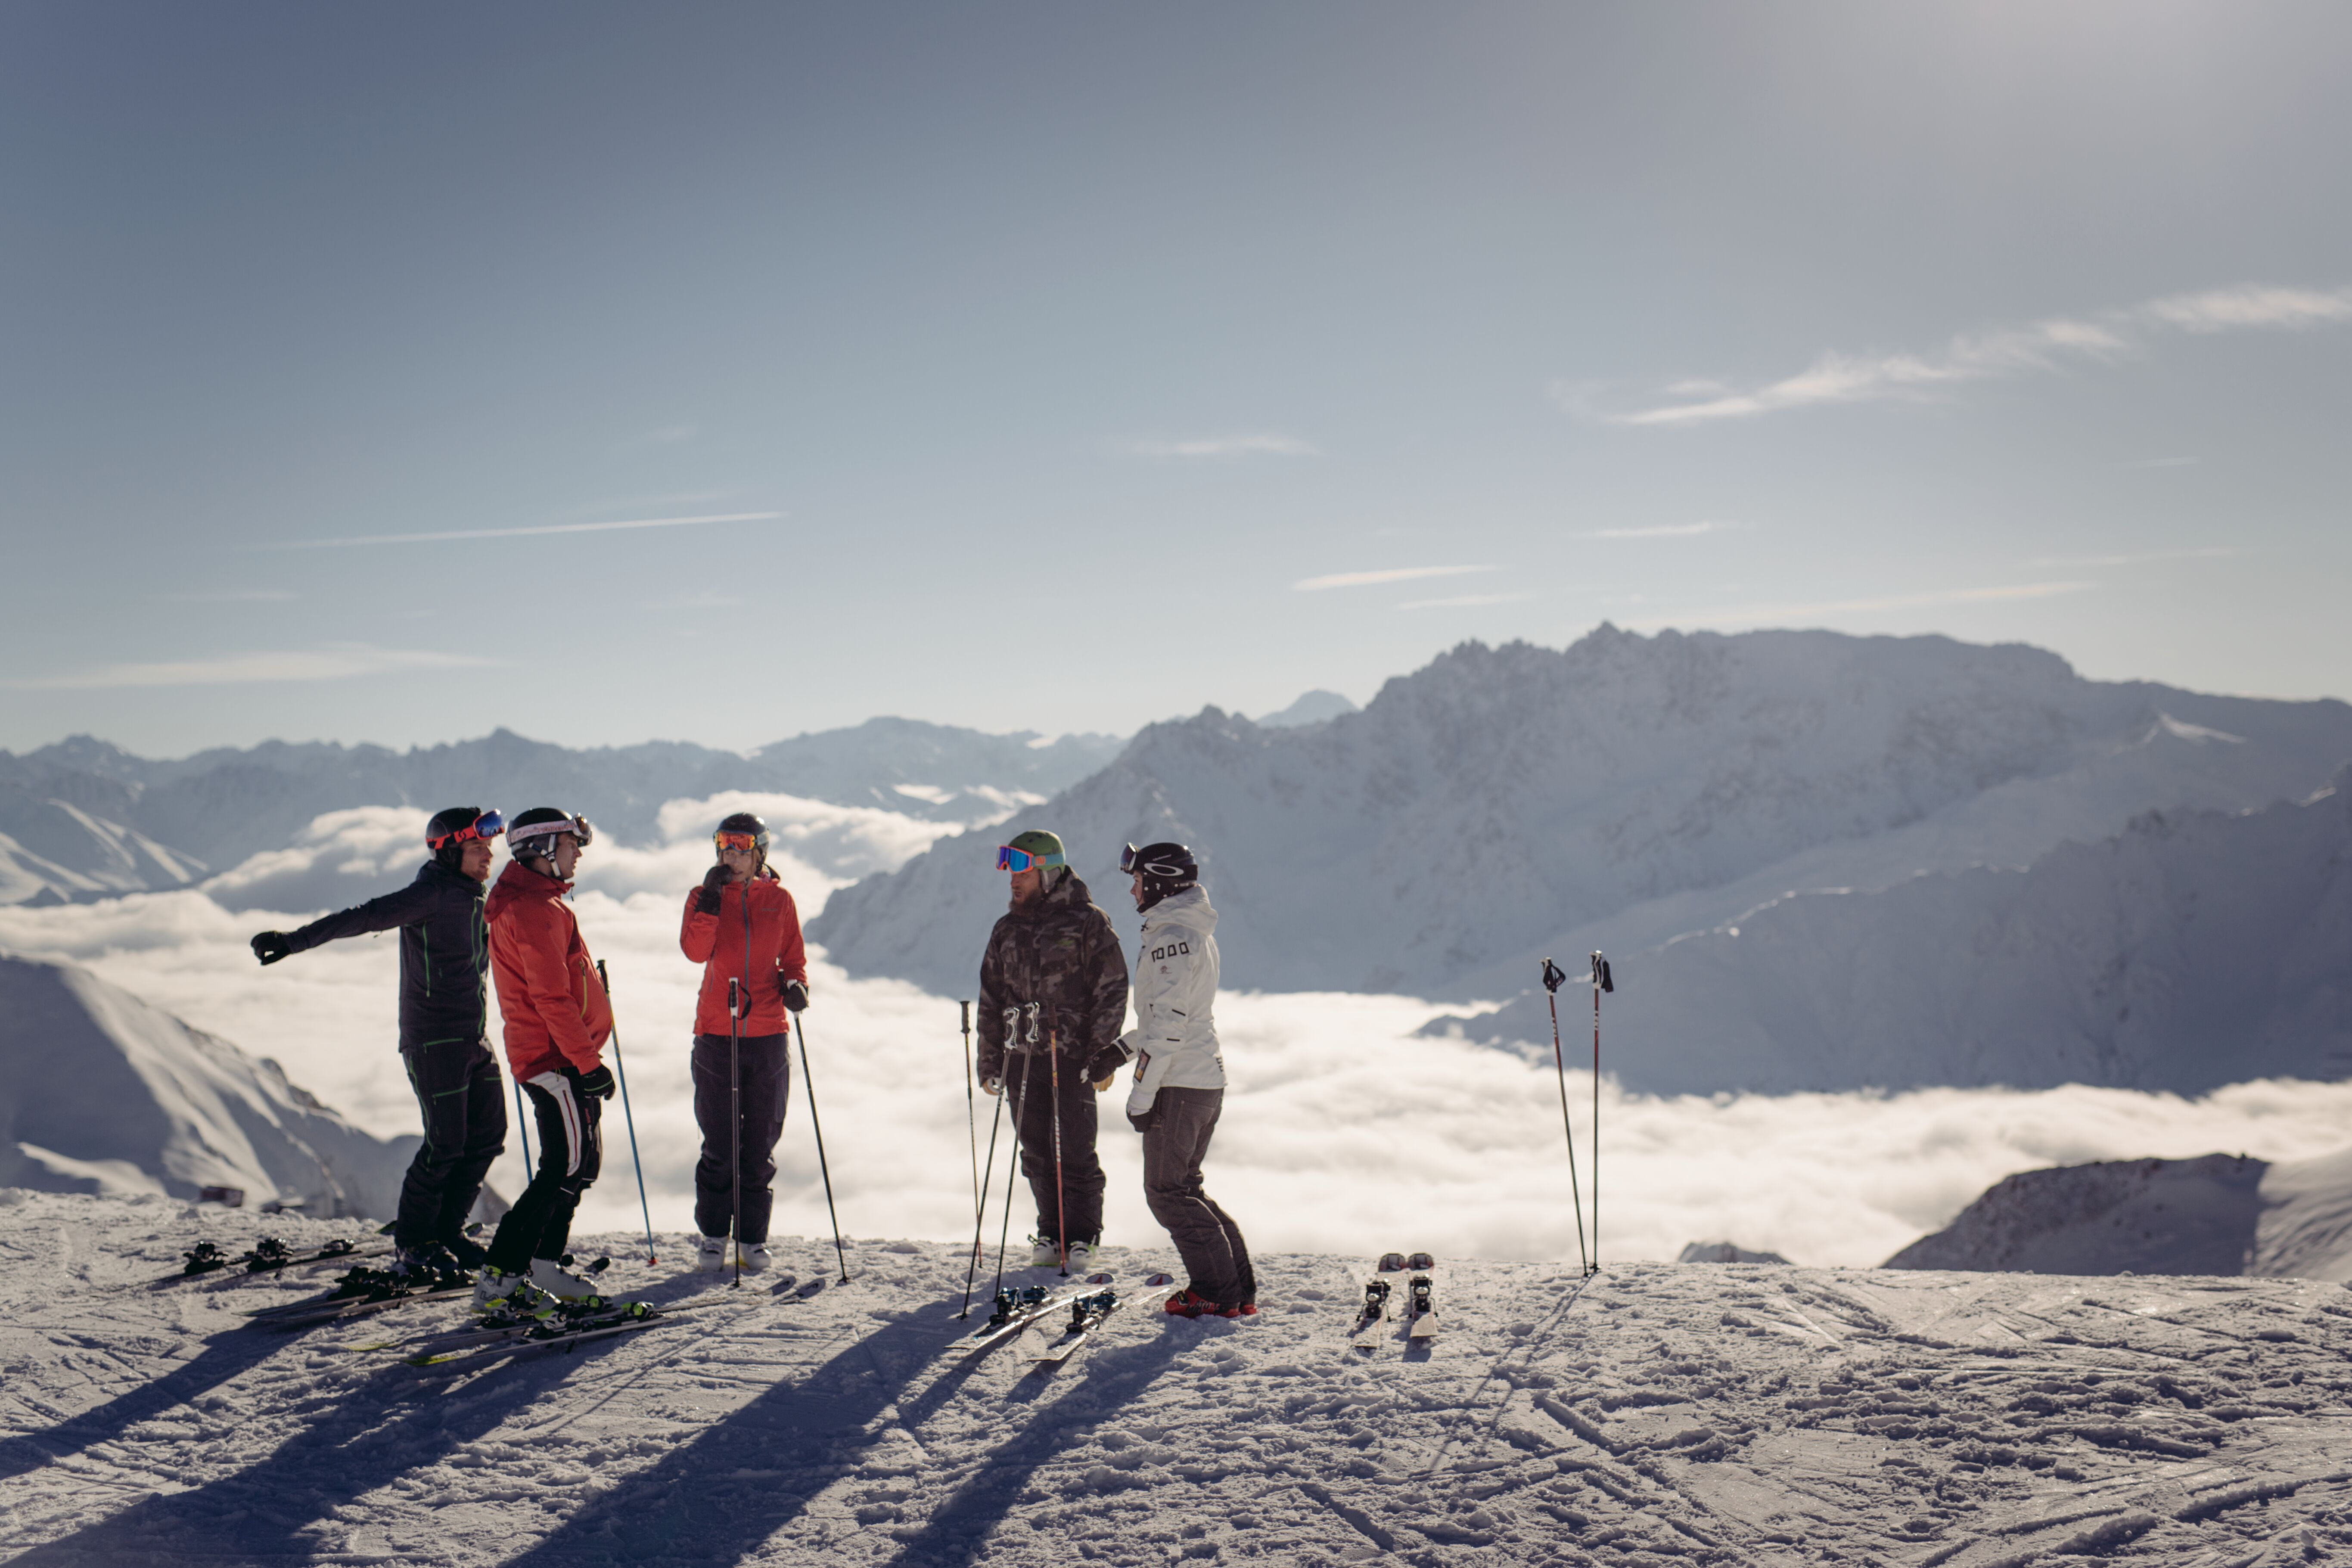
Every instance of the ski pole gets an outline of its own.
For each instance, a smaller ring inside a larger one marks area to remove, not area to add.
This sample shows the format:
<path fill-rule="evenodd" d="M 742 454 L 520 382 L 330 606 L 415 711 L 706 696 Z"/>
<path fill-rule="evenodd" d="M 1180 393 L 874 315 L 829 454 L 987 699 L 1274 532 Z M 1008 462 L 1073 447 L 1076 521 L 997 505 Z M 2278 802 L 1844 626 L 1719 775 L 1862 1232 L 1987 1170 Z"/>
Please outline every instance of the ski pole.
<path fill-rule="evenodd" d="M 1593 1137 L 1592 1162 L 1593 1166 L 1592 1253 L 1588 1273 L 1598 1273 L 1600 1267 L 1600 1256 L 1598 1241 L 1599 1172 L 1600 1059 L 1601 1050 L 1601 996 L 1603 992 L 1614 992 L 1609 963 L 1601 951 L 1595 950 L 1591 956 L 1591 981 L 1593 990 L 1593 1052 L 1592 1062 Z"/>
<path fill-rule="evenodd" d="M 535 1174 L 535 1165 L 530 1145 L 530 1121 L 520 1079 L 514 1080 L 514 1092 L 517 1110 L 517 1129 L 522 1143 L 526 1168 L 526 1184 Z"/>
<path fill-rule="evenodd" d="M 1543 960 L 1541 978 L 1548 994 L 1559 1087 L 1559 1091 L 1571 1179 L 1571 1194 L 1575 1206 L 1579 1242 L 1580 1268 L 1587 1273 L 1591 1271 L 1585 1240 L 1580 1178 L 1577 1173 L 1557 1008 L 1557 989 L 1568 977 L 1548 956 Z"/>
<path fill-rule="evenodd" d="M 982 1208 L 976 1213 L 974 1246 L 968 1274 L 963 1310 L 958 1316 L 968 1319 L 971 1296 L 978 1264 L 983 1253 L 984 1209 L 985 1186 L 982 1194 Z M 994 1155 L 1004 1107 L 1005 1085 L 1000 1078 L 992 1121 L 992 1136 L 984 1168 L 992 1184 Z M 1006 1207 L 1009 1221 L 1011 1193 L 1009 1185 Z"/>
<path fill-rule="evenodd" d="M 1013 1110 L 1015 1137 L 1013 1153 L 1008 1164 L 1007 1195 L 1003 1205 L 996 1273 L 995 1296 L 1001 1299 L 1005 1254 L 1009 1241 L 1009 1223 L 1016 1177 L 1021 1166 L 1024 1137 L 1023 1121 L 1025 1111 L 1025 1092 L 1029 1076 L 1030 1058 L 1024 1052 L 1022 1059 L 1022 1079 Z M 1015 1031 L 1019 1012 L 1018 1007 L 1007 1007 L 1004 1016 L 1008 1050 L 1017 1037 Z"/>
<path fill-rule="evenodd" d="M 971 1042 L 971 1002 L 963 1000 L 959 1002 L 964 1060 L 967 1082 L 968 1141 L 970 1146 L 976 1217 L 980 1212 L 982 1197 L 979 1171 Z"/>
<path fill-rule="evenodd" d="M 730 1222 L 730 1237 L 734 1252 L 734 1270 L 730 1289 L 740 1289 L 742 1273 L 740 1209 L 742 1183 L 740 1163 L 741 1142 L 740 1059 L 741 981 L 730 977 L 729 987 L 730 1033 L 730 1079 L 732 1190 Z"/>
<path fill-rule="evenodd" d="M 625 1120 L 641 1199 L 641 1211 L 645 1216 L 648 1248 L 647 1266 L 655 1266 L 657 1261 L 637 1142 L 635 1135 L 633 1118 L 616 1021 L 612 1035 L 616 1075 L 625 1108 Z M 609 1004 L 611 995 L 609 979 L 604 961 L 599 960 L 596 964 L 599 980 Z"/>
<path fill-rule="evenodd" d="M 1067 1240 L 1066 1189 L 1064 1184 L 1061 1127 L 1057 1029 L 1049 1026 L 1046 1035 L 1052 1101 L 1052 1137 L 1056 1194 L 1056 1249 L 1060 1275 L 1067 1277 Z M 1036 1039 L 1037 1004 L 1032 1003 L 1030 1018 L 1030 1037 L 1033 1042 Z"/>
<path fill-rule="evenodd" d="M 840 1232 L 823 1140 L 821 1124 L 814 1098 L 805 1043 L 804 1026 L 796 1015 L 788 1015 L 788 1021 L 796 1030 L 803 1066 L 803 1090 L 810 1108 L 811 1119 L 820 1161 L 820 1165 L 841 1273 L 841 1283 L 847 1283 L 850 1278 L 845 1260 L 845 1251 Z"/>

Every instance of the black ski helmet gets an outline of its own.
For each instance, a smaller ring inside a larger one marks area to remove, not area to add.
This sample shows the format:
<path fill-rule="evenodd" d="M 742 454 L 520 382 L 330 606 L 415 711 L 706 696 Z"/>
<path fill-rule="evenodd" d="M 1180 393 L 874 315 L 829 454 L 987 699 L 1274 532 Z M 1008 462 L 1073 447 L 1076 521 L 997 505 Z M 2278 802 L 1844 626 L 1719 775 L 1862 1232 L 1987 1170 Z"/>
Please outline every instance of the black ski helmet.
<path fill-rule="evenodd" d="M 725 837 L 730 835 L 749 835 L 761 863 L 764 865 L 771 839 L 766 825 L 761 817 L 750 812 L 737 812 L 726 816 L 714 832 L 714 844 L 723 848 Z"/>
<path fill-rule="evenodd" d="M 493 839 L 504 830 L 504 822 L 496 809 L 467 806 L 446 808 L 429 818 L 425 839 L 437 863 L 455 869 L 461 860 L 464 845 L 472 839 Z"/>
<path fill-rule="evenodd" d="M 1129 843 L 1120 857 L 1120 870 L 1127 875 L 1141 877 L 1142 900 L 1139 909 L 1145 911 L 1169 895 L 1197 885 L 1199 867 L 1192 852 L 1185 845 L 1163 840 L 1139 849 Z"/>
<path fill-rule="evenodd" d="M 517 816 L 507 832 L 509 854 L 518 860 L 550 856 L 555 837 L 568 835 L 575 838 L 583 849 L 593 842 L 593 828 L 585 817 L 551 806 L 531 808 Z"/>

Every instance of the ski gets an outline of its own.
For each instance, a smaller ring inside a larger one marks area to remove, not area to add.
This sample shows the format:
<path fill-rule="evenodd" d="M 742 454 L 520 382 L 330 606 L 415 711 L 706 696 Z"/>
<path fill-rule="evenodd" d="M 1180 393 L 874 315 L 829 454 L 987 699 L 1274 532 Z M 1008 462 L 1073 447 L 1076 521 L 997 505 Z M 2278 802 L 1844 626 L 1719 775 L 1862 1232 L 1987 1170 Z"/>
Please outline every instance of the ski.
<path fill-rule="evenodd" d="M 386 1254 L 392 1249 L 387 1246 L 362 1248 L 353 1241 L 339 1238 L 308 1253 L 298 1253 L 275 1237 L 263 1239 L 247 1252 L 232 1257 L 210 1240 L 199 1242 L 184 1255 L 183 1268 L 148 1281 L 151 1287 L 159 1288 L 216 1274 L 242 1277 L 295 1269 Z"/>
<path fill-rule="evenodd" d="M 1430 1275 L 1417 1272 L 1409 1280 L 1407 1288 L 1407 1339 L 1412 1342 L 1425 1342 L 1434 1338 L 1439 1330 L 1433 1300 L 1433 1288 Z"/>
<path fill-rule="evenodd" d="M 1112 1283 L 1112 1275 L 1097 1273 L 1083 1282 L 1052 1291 L 1042 1286 L 1028 1286 L 1018 1290 L 998 1289 L 995 1309 L 981 1328 L 952 1342 L 947 1350 L 979 1354 L 1011 1338 L 1037 1320 L 1094 1290 Z"/>
<path fill-rule="evenodd" d="M 1061 1338 L 1033 1359 L 1032 1372 L 1058 1365 L 1082 1346 L 1095 1331 L 1121 1303 L 1115 1290 L 1105 1289 L 1072 1300 L 1070 1320 Z"/>
<path fill-rule="evenodd" d="M 1351 1331 L 1355 1350 L 1370 1353 L 1376 1351 L 1378 1338 L 1377 1326 L 1387 1321 L 1389 1300 L 1393 1289 L 1388 1280 L 1377 1278 L 1366 1282 L 1364 1298 L 1358 1318 Z"/>
<path fill-rule="evenodd" d="M 421 1368 L 443 1367 L 513 1355 L 560 1345 L 569 1349 L 588 1341 L 658 1326 L 674 1319 L 687 1309 L 658 1310 L 643 1303 L 633 1303 L 638 1310 L 627 1316 L 599 1319 L 575 1325 L 552 1321 L 508 1334 L 495 1342 L 406 1357 L 405 1364 Z"/>
<path fill-rule="evenodd" d="M 245 1310 L 242 1315 L 257 1327 L 295 1328 L 362 1315 L 411 1302 L 447 1298 L 471 1292 L 475 1282 L 463 1276 L 438 1275 L 428 1277 L 423 1289 L 390 1272 L 362 1266 L 352 1268 L 341 1278 L 333 1292 L 307 1300 Z"/>
<path fill-rule="evenodd" d="M 558 1305 L 547 1314 L 408 1341 L 412 1352 L 401 1358 L 410 1365 L 423 1367 L 461 1358 L 463 1352 L 480 1347 L 501 1345 L 522 1340 L 548 1341 L 577 1337 L 593 1329 L 638 1324 L 650 1318 L 666 1318 L 725 1303 L 713 1300 L 658 1308 L 645 1302 L 611 1302 L 591 1307 Z"/>

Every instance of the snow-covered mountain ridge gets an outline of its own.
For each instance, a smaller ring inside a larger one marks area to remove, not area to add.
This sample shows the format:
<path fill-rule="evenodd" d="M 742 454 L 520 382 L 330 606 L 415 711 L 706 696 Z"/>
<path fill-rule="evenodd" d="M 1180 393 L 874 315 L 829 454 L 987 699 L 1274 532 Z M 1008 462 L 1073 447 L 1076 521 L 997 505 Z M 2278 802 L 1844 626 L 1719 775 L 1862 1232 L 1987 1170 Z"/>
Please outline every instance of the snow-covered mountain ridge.
<path fill-rule="evenodd" d="M 1110 759 L 1121 742 L 1107 735 L 996 734 L 894 718 L 878 718 L 854 728 L 803 734 L 744 754 L 676 742 L 578 750 L 528 740 L 503 729 L 478 740 L 401 752 L 368 745 L 268 743 L 159 762 L 81 736 L 18 756 L 0 752 L 0 902 L 76 900 L 177 887 L 289 844 L 321 815 L 369 806 L 431 809 L 467 803 L 519 810 L 534 804 L 562 804 L 633 844 L 651 838 L 665 802 L 738 792 L 778 794 L 956 825 L 993 817 L 1073 783 Z"/>
<path fill-rule="evenodd" d="M 2104 838 L 2148 808 L 2244 808 L 2306 795 L 2352 756 L 2352 706 L 2206 696 L 2148 684 L 2086 681 L 2054 656 L 2031 647 L 1804 632 L 1637 636 L 1604 626 L 1566 649 L 1466 644 L 1385 686 L 1368 707 L 1304 730 L 1269 730 L 1216 710 L 1143 730 L 1111 765 L 1018 818 L 1061 833 L 1082 875 L 1109 883 L 1120 843 L 1174 837 L 1194 846 L 1219 910 L 1225 977 L 1234 986 L 1496 996 L 1518 993 L 1544 952 L 1638 948 L 1721 922 L 1793 887 L 1884 888 L 1922 871 L 2027 863 L 2064 840 Z M 945 839 L 902 868 L 840 891 L 812 931 L 851 972 L 896 975 L 951 994 L 968 989 L 987 930 L 1003 906 L 991 830 Z M 1098 900 L 1130 930 L 1123 899 Z"/>
<path fill-rule="evenodd" d="M 2069 1558 L 2156 1565 L 2319 1560 L 2351 1548 L 2352 1297 L 2315 1281 L 2055 1277 L 1738 1266 L 1615 1265 L 1580 1291 L 1572 1264 L 1447 1263 L 1439 1273 L 1440 1338 L 1408 1350 L 1391 1321 L 1369 1356 L 1350 1348 L 1360 1264 L 1298 1253 L 1260 1258 L 1264 1317 L 1255 1325 L 1166 1320 L 1133 1279 L 1171 1261 L 1163 1248 L 1108 1252 L 1127 1300 L 1087 1351 L 1046 1376 L 1015 1346 L 976 1362 L 942 1358 L 965 1278 L 960 1246 L 856 1241 L 848 1281 L 806 1300 L 641 1266 L 625 1237 L 605 1237 L 618 1288 L 697 1310 L 682 1324 L 455 1375 L 421 1373 L 365 1344 L 454 1326 L 459 1309 L 420 1305 L 347 1327 L 279 1337 L 247 1328 L 234 1309 L 299 1294 L 296 1279 L 134 1289 L 201 1236 L 237 1251 L 263 1232 L 251 1218 L 164 1203 L 0 1194 L 0 1458 L 15 1562 L 35 1565 L 359 1561 L 537 1568 L 593 1563 L 1004 1565 L 1212 1562 L 1606 1564 L 2013 1564 Z M 804 1280 L 834 1275 L 831 1243 L 785 1239 L 782 1264 Z M 268 1233 L 313 1245 L 334 1227 L 280 1221 Z"/>
<path fill-rule="evenodd" d="M 2113 838 L 2059 846 L 2021 870 L 1985 868 L 1918 876 L 1879 892 L 1795 892 L 1646 952 L 1616 952 L 1617 991 L 1605 1005 L 1610 1030 L 1631 1047 L 1612 1058 L 1628 1086 L 1660 1092 L 2087 1083 L 2195 1094 L 2253 1078 L 2337 1079 L 2352 1074 L 2352 767 L 2310 800 L 2247 812 L 2146 812 Z M 1538 990 L 1490 1015 L 1433 1020 L 1430 1030 L 1549 1047 L 1549 1009 Z"/>
<path fill-rule="evenodd" d="M 390 1217 L 417 1137 L 373 1137 L 288 1080 L 275 1062 L 255 1059 L 78 967 L 0 955 L 0 1186 L 114 1194 L 146 1193 L 192 1200 L 204 1186 L 240 1187 L 250 1204 L 289 1200 L 320 1215 Z"/>

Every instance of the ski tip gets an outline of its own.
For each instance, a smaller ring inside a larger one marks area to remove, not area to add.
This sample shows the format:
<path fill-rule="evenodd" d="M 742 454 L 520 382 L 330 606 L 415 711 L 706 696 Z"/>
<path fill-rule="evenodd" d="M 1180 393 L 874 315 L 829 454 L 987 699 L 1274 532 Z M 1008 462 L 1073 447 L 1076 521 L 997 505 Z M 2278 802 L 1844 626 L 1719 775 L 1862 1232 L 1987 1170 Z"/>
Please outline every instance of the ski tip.
<path fill-rule="evenodd" d="M 1163 1272 L 1151 1274 L 1142 1281 L 1146 1289 L 1157 1289 L 1168 1287 L 1173 1283 L 1172 1276 Z"/>
<path fill-rule="evenodd" d="M 824 1277 L 819 1277 L 795 1288 L 792 1293 L 797 1298 L 803 1300 L 810 1299 L 820 1293 L 827 1288 L 828 1281 Z"/>
<path fill-rule="evenodd" d="M 771 1294 L 781 1295 L 793 1290 L 799 1282 L 795 1274 L 786 1273 L 778 1279 L 771 1288 Z"/>

